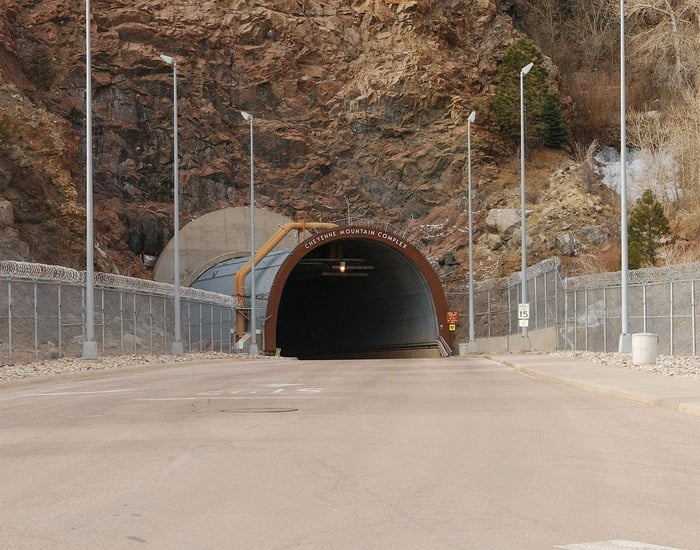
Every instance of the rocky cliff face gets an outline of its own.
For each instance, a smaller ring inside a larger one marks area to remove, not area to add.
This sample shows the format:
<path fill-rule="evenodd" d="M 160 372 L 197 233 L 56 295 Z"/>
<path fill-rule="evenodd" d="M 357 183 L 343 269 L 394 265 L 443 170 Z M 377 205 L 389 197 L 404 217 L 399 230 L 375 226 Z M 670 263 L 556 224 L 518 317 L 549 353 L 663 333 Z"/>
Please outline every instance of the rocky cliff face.
<path fill-rule="evenodd" d="M 241 109 L 253 114 L 257 204 L 290 217 L 328 221 L 362 217 L 394 224 L 425 245 L 429 258 L 463 257 L 466 142 L 466 119 L 472 109 L 478 112 L 473 132 L 473 161 L 479 207 L 477 237 L 488 233 L 483 222 L 490 207 L 517 204 L 505 189 L 518 180 L 506 168 L 512 152 L 497 137 L 487 109 L 499 59 L 516 34 L 498 3 L 490 0 L 329 0 L 229 0 L 223 1 L 93 0 L 91 29 L 93 70 L 94 174 L 97 269 L 149 277 L 134 252 L 157 253 L 170 236 L 172 224 L 172 69 L 159 58 L 162 53 L 176 58 L 178 71 L 181 225 L 194 216 L 222 207 L 248 204 L 249 175 L 249 126 L 240 116 Z M 85 25 L 84 3 L 73 0 L 4 0 L 0 9 L 0 202 L 10 203 L 12 221 L 0 225 L 0 257 L 84 267 Z M 487 238 L 480 252 L 485 263 L 508 248 Z M 545 257 L 558 252 L 553 233 L 540 252 Z"/>

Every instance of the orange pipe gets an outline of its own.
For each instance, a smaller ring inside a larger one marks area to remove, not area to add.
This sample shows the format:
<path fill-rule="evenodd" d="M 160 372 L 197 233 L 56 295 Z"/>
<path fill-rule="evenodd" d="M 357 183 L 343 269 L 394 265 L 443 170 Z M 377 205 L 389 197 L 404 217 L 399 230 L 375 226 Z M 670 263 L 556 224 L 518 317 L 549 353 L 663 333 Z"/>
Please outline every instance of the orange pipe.
<path fill-rule="evenodd" d="M 332 229 L 338 226 L 332 223 L 314 222 L 301 222 L 292 222 L 282 225 L 266 242 L 255 254 L 255 264 L 257 265 L 293 230 L 303 231 L 307 229 Z M 245 278 L 251 270 L 251 261 L 249 260 L 239 269 L 234 278 L 234 295 L 237 299 L 238 304 L 236 325 L 237 339 L 240 339 L 245 333 L 245 316 L 242 310 L 245 300 Z"/>

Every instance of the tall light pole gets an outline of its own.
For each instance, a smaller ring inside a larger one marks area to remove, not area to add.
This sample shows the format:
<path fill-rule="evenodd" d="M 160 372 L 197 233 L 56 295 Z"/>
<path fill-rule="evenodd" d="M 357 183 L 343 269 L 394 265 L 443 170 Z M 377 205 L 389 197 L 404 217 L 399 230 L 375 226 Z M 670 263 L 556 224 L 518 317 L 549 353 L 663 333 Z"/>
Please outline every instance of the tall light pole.
<path fill-rule="evenodd" d="M 91 76 L 90 1 L 86 0 L 85 30 L 86 34 L 86 93 L 85 97 L 86 105 L 86 237 L 86 297 L 85 301 L 86 319 L 85 334 L 83 342 L 83 351 L 82 358 L 87 359 L 93 359 L 97 357 L 97 348 L 95 339 L 94 320 L 94 245 L 93 222 L 93 184 L 92 131 L 92 95 Z"/>
<path fill-rule="evenodd" d="M 521 305 L 519 308 L 519 319 L 522 326 L 521 351 L 530 351 L 530 342 L 528 334 L 529 312 L 526 271 L 527 267 L 526 242 L 526 221 L 525 178 L 525 138 L 524 77 L 534 67 L 532 62 L 521 69 L 520 74 L 520 123 L 521 145 L 520 156 L 521 154 L 521 183 L 520 187 L 521 201 Z M 520 319 L 522 307 L 525 311 L 524 319 Z"/>
<path fill-rule="evenodd" d="M 473 353 L 477 351 L 477 347 L 475 339 L 474 316 L 474 283 L 473 260 L 473 230 L 472 207 L 472 186 L 471 163 L 471 125 L 475 120 L 475 111 L 472 111 L 468 118 L 467 133 L 468 157 L 468 246 L 469 258 L 468 266 L 469 274 L 469 338 L 467 348 L 469 352 Z"/>
<path fill-rule="evenodd" d="M 256 329 L 256 299 L 255 276 L 255 237 L 254 233 L 255 229 L 254 214 L 255 205 L 254 192 L 254 157 L 253 124 L 254 116 L 247 112 L 241 111 L 242 117 L 249 122 L 250 130 L 250 234 L 251 292 L 251 315 L 250 319 L 251 333 L 251 343 L 249 349 L 249 356 L 258 356 L 258 351 Z"/>
<path fill-rule="evenodd" d="M 621 209 L 621 330 L 618 348 L 618 352 L 632 352 L 632 338 L 629 333 L 628 278 L 628 242 L 627 219 L 627 188 L 626 179 L 627 166 L 626 123 L 625 63 L 625 9 L 624 0 L 620 0 L 620 144 L 620 172 L 621 176 L 620 185 Z"/>
<path fill-rule="evenodd" d="M 178 113 L 177 106 L 178 102 L 177 89 L 177 64 L 173 57 L 165 55 L 159 55 L 162 60 L 173 67 L 173 177 L 174 199 L 174 304 L 174 334 L 172 348 L 172 355 L 177 356 L 184 354 L 181 336 L 180 315 L 180 269 L 179 246 L 179 185 L 178 166 L 179 162 L 178 145 Z"/>

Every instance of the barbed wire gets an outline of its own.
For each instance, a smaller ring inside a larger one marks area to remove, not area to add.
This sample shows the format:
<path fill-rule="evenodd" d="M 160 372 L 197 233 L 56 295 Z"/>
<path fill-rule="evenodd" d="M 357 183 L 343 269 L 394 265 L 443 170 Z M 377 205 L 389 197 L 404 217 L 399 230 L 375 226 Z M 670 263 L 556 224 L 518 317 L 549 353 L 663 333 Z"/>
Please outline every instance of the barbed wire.
<path fill-rule="evenodd" d="M 85 279 L 85 273 L 74 269 L 61 266 L 14 261 L 0 261 L 0 278 L 10 279 L 16 278 L 32 280 L 53 281 L 58 281 L 83 284 Z"/>
<path fill-rule="evenodd" d="M 475 291 L 482 291 L 509 288 L 519 285 L 522 279 L 520 270 L 508 276 L 497 278 L 475 281 L 474 285 Z M 527 281 L 532 280 L 542 275 L 552 272 L 558 272 L 560 261 L 559 257 L 552 257 L 527 268 L 526 275 Z M 461 292 L 468 292 L 468 283 L 465 281 L 458 284 L 451 284 L 448 292 L 458 293 Z"/>
<path fill-rule="evenodd" d="M 0 278 L 7 279 L 18 279 L 84 285 L 86 280 L 86 272 L 61 266 L 12 261 L 0 261 Z M 94 277 L 95 288 L 100 288 L 167 296 L 174 296 L 174 288 L 171 284 L 107 273 L 95 272 Z M 180 292 L 181 297 L 208 303 L 231 307 L 236 306 L 236 299 L 230 296 L 188 287 L 181 287 Z"/>
<path fill-rule="evenodd" d="M 638 269 L 629 271 L 628 282 L 635 284 L 648 285 L 648 284 L 678 281 L 696 280 L 700 279 L 700 262 L 680 264 L 668 266 Z M 596 289 L 606 287 L 621 286 L 622 276 L 620 271 L 568 277 L 563 280 L 566 289 Z"/>

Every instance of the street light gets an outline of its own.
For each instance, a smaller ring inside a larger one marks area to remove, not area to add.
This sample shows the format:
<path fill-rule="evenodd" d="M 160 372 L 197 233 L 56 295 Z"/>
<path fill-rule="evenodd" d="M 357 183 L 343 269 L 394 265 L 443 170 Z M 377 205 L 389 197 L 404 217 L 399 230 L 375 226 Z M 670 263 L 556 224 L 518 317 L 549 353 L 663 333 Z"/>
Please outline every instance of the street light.
<path fill-rule="evenodd" d="M 86 163 L 86 294 L 85 302 L 86 322 L 82 358 L 87 359 L 93 359 L 97 357 L 97 350 L 94 327 L 94 246 L 93 223 L 93 190 L 92 125 L 92 95 L 91 78 L 90 1 L 86 0 L 85 30 L 86 34 Z"/>
<path fill-rule="evenodd" d="M 530 351 L 530 341 L 528 336 L 529 310 L 526 271 L 527 267 L 526 244 L 526 221 L 525 198 L 525 134 L 524 103 L 524 77 L 533 67 L 532 61 L 520 70 L 520 106 L 521 162 L 521 187 L 520 191 L 521 197 L 521 305 L 519 308 L 519 318 L 522 328 L 521 351 Z M 522 309 L 525 314 L 524 319 L 520 319 Z"/>
<path fill-rule="evenodd" d="M 174 337 L 172 347 L 172 355 L 178 356 L 184 353 L 181 337 L 180 314 L 180 269 L 179 246 L 179 187 L 178 166 L 179 162 L 178 157 L 178 128 L 177 123 L 178 119 L 177 102 L 177 64 L 173 57 L 165 55 L 159 55 L 162 60 L 173 67 L 173 177 L 174 199 L 174 310 Z"/>
<path fill-rule="evenodd" d="M 469 274 L 469 337 L 467 349 L 471 353 L 477 352 L 477 347 L 475 339 L 474 316 L 474 283 L 473 260 L 473 232 L 472 209 L 472 189 L 471 166 L 471 125 L 475 120 L 475 111 L 472 111 L 468 118 L 467 133 L 468 157 L 468 246 L 469 258 L 468 266 Z"/>
<path fill-rule="evenodd" d="M 621 207 L 621 330 L 618 347 L 618 352 L 632 352 L 632 338 L 629 333 L 628 300 L 628 242 L 627 219 L 627 200 L 626 169 L 627 157 L 626 134 L 625 66 L 625 13 L 624 0 L 620 0 L 620 124 L 620 135 L 621 139 L 620 166 L 621 180 L 620 185 Z"/>
<path fill-rule="evenodd" d="M 254 214 L 255 205 L 254 192 L 254 157 L 253 124 L 254 116 L 247 112 L 241 111 L 241 116 L 250 124 L 250 239 L 251 289 L 251 316 L 250 320 L 251 332 L 251 343 L 249 349 L 249 356 L 253 357 L 258 355 L 258 351 L 256 331 L 256 299 L 255 276 L 255 237 L 254 233 L 255 229 Z"/>

